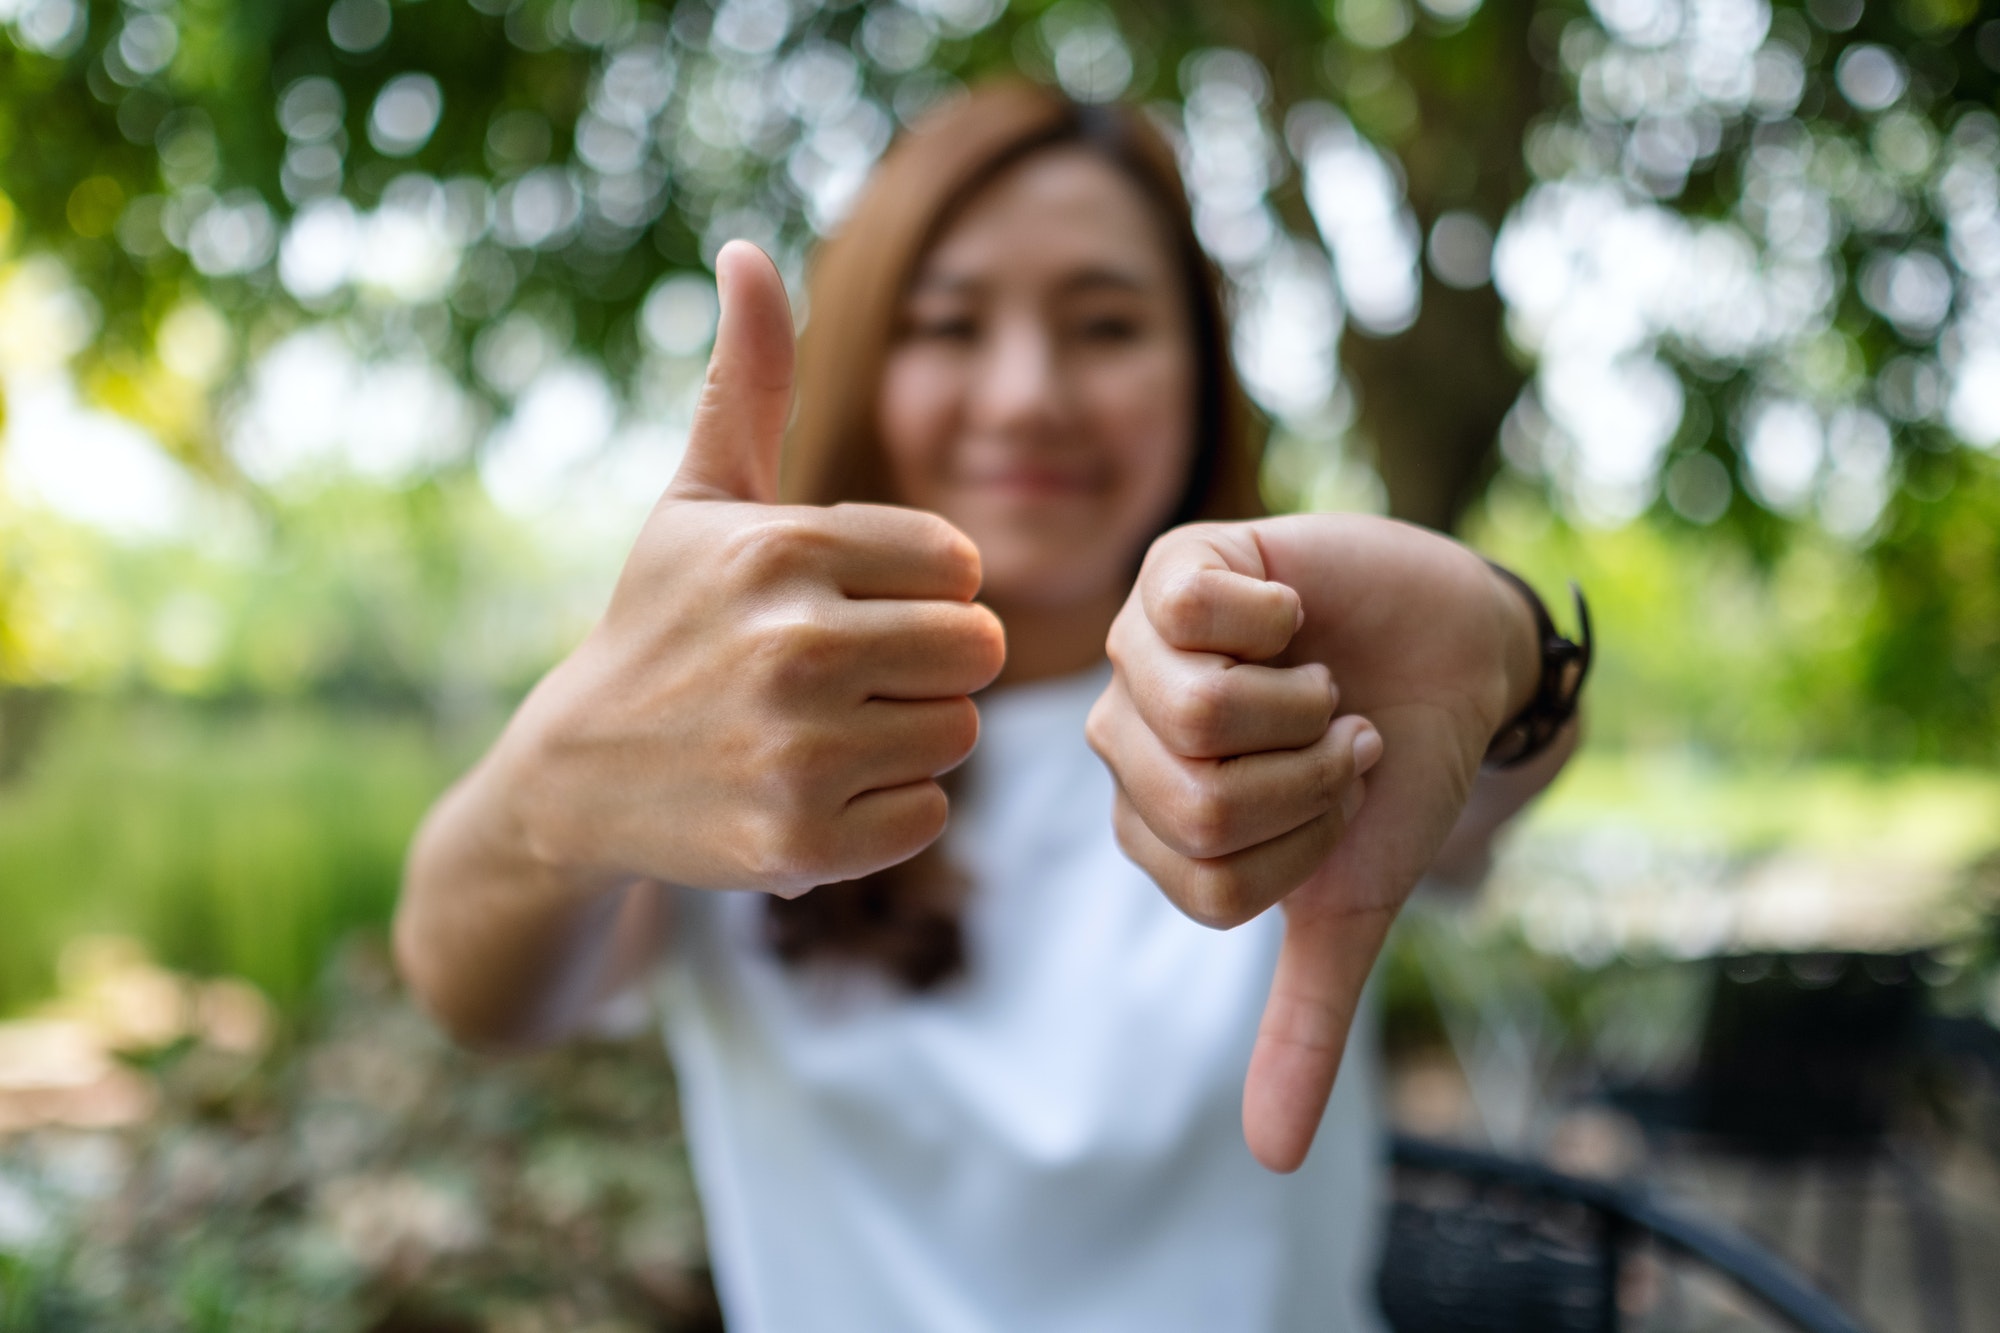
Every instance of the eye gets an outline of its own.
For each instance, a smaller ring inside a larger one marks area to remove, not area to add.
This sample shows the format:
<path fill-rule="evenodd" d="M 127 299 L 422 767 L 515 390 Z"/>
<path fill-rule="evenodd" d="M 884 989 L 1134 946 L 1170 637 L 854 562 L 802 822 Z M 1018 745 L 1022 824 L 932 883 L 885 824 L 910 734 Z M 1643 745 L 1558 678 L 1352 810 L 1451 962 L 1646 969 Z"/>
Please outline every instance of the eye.
<path fill-rule="evenodd" d="M 1128 316 L 1107 314 L 1080 320 L 1073 331 L 1081 341 L 1104 343 L 1120 343 L 1130 341 L 1138 337 L 1141 331 L 1140 321 Z"/>
<path fill-rule="evenodd" d="M 953 343 L 969 343 L 977 338 L 979 329 L 976 319 L 967 314 L 952 313 L 913 316 L 907 321 L 904 336 L 914 341 Z"/>

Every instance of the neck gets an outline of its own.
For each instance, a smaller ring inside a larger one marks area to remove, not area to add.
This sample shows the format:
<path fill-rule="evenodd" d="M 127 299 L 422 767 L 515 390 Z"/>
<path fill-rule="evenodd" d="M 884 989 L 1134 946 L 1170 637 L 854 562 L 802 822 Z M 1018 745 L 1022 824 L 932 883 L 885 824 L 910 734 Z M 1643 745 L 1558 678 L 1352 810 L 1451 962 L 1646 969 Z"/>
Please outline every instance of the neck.
<path fill-rule="evenodd" d="M 1002 619 L 1007 635 L 1007 660 L 996 686 L 1019 685 L 1076 673 L 1093 667 L 1103 659 L 1107 634 L 1124 600 L 1124 589 L 1115 589 L 1105 596 L 1081 602 L 1053 605 L 1006 603 L 989 600 L 988 605 Z"/>

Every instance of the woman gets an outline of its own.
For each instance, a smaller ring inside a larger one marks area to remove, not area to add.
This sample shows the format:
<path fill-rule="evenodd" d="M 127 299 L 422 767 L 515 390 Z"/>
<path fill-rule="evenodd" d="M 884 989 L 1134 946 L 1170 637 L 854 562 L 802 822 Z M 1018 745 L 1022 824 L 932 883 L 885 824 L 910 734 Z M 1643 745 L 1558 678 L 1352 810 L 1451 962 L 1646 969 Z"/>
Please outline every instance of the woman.
<path fill-rule="evenodd" d="M 1397 907 L 1427 867 L 1480 865 L 1491 832 L 1560 766 L 1576 680 L 1551 676 L 1529 599 L 1449 540 L 1380 519 L 1257 516 L 1249 417 L 1229 367 L 1220 293 L 1196 243 L 1170 149 L 1140 116 L 1009 84 L 974 92 L 901 139 L 814 268 L 792 429 L 792 324 L 777 274 L 750 246 L 726 246 L 716 265 L 724 315 L 684 464 L 642 531 L 601 623 L 531 694 L 489 754 L 437 805 L 413 846 L 397 928 L 399 958 L 418 995 L 463 1039 L 501 1043 L 556 1039 L 603 997 L 656 965 L 723 1305 L 735 1330 L 1367 1329 L 1377 1151 L 1364 1046 L 1332 1085 L 1366 975 Z M 1535 751 L 1526 765 L 1477 776 L 1495 743 Z"/>

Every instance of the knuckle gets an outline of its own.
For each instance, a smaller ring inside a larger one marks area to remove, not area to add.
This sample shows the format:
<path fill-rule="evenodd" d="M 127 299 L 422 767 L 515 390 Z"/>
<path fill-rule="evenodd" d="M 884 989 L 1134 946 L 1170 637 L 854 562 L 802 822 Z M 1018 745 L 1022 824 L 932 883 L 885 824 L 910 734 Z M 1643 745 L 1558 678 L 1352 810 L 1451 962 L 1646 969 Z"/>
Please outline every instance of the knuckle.
<path fill-rule="evenodd" d="M 1230 840 L 1235 828 L 1235 814 L 1226 796 L 1209 783 L 1194 779 L 1183 784 L 1175 796 L 1173 814 L 1176 842 L 1188 856 L 1205 859 L 1222 855 L 1231 849 Z"/>
<path fill-rule="evenodd" d="M 1315 795 L 1319 808 L 1327 809 L 1336 807 L 1350 784 L 1351 762 L 1347 755 L 1328 747 L 1330 752 L 1326 753 L 1320 762 L 1312 767 L 1316 790 Z"/>
<path fill-rule="evenodd" d="M 748 819 L 740 853 L 746 872 L 755 884 L 770 890 L 797 892 L 818 883 L 821 878 L 818 851 L 825 841 L 813 835 L 806 821 L 788 809 L 762 809 Z"/>
<path fill-rule="evenodd" d="M 1163 889 L 1168 887 L 1158 874 L 1158 869 L 1153 863 L 1151 839 L 1147 835 L 1142 818 L 1121 790 L 1114 797 L 1112 816 L 1113 831 L 1120 849 L 1131 862 L 1143 869 L 1160 883 Z"/>
<path fill-rule="evenodd" d="M 1307 663 L 1303 669 L 1317 700 L 1317 711 L 1323 715 L 1324 725 L 1331 725 L 1340 701 L 1340 692 L 1330 669 L 1320 662 Z"/>
<path fill-rule="evenodd" d="M 765 802 L 772 811 L 797 820 L 813 803 L 812 798 L 835 776 L 840 762 L 840 747 L 817 729 L 786 726 L 768 739 L 759 757 Z"/>
<path fill-rule="evenodd" d="M 846 637 L 807 606 L 793 605 L 781 612 L 763 618 L 754 631 L 748 655 L 764 678 L 780 695 L 788 696 L 815 688 L 846 666 L 850 653 Z"/>
<path fill-rule="evenodd" d="M 1220 676 L 1199 677 L 1179 693 L 1169 706 L 1167 720 L 1170 735 L 1165 738 L 1177 752 L 1190 757 L 1207 757 L 1216 751 L 1225 738 L 1230 718 L 1231 704 L 1226 684 Z"/>
<path fill-rule="evenodd" d="M 1182 880 L 1177 904 L 1185 914 L 1198 923 L 1216 930 L 1232 929 L 1245 923 L 1258 913 L 1252 889 L 1241 873 L 1227 865 L 1197 863 L 1190 864 Z"/>
<path fill-rule="evenodd" d="M 1113 763 L 1113 744 L 1114 726 L 1110 714 L 1114 704 L 1108 691 L 1095 702 L 1086 718 L 1084 732 L 1087 745 L 1110 767 Z"/>
<path fill-rule="evenodd" d="M 1313 780 L 1316 786 L 1315 795 L 1323 809 L 1338 805 L 1356 780 L 1351 740 L 1330 731 L 1317 746 L 1317 762 L 1312 765 Z"/>
<path fill-rule="evenodd" d="M 1117 669 L 1124 670 L 1133 664 L 1133 644 L 1135 619 L 1129 602 L 1127 607 L 1121 610 L 1114 620 L 1106 637 L 1105 650 L 1107 659 Z"/>
<path fill-rule="evenodd" d="M 770 583 L 799 577 L 815 569 L 825 558 L 831 539 L 821 528 L 803 516 L 787 513 L 763 518 L 730 534 L 718 554 L 723 562 L 750 583 Z"/>
<path fill-rule="evenodd" d="M 1171 641 L 1186 642 L 1203 638 L 1212 619 L 1212 602 L 1199 570 L 1177 576 L 1163 588 L 1158 603 L 1161 633 Z"/>

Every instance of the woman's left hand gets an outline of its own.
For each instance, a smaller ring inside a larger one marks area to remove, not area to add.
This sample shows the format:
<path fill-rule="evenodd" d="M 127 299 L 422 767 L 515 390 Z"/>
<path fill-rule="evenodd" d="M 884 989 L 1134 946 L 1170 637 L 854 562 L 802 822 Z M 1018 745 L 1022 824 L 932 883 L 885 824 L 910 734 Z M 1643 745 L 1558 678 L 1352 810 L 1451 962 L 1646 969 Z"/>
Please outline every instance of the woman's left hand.
<path fill-rule="evenodd" d="M 1397 912 L 1458 821 L 1491 738 L 1533 696 L 1541 666 L 1533 619 L 1521 596 L 1466 547 L 1422 528 L 1365 516 L 1301 515 L 1239 523 L 1188 525 L 1157 539 L 1108 638 L 1114 678 L 1090 716 L 1088 738 L 1117 781 L 1115 824 L 1121 846 L 1191 918 L 1226 929 L 1283 902 L 1287 929 L 1243 1094 L 1246 1141 L 1265 1167 L 1288 1172 L 1304 1161 L 1333 1084 L 1362 989 Z M 1303 796 L 1268 778 L 1294 772 L 1312 789 Z"/>

